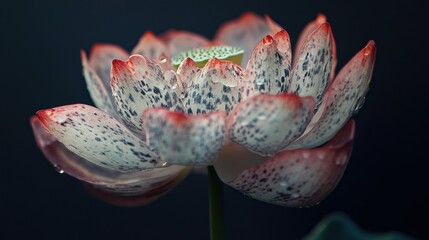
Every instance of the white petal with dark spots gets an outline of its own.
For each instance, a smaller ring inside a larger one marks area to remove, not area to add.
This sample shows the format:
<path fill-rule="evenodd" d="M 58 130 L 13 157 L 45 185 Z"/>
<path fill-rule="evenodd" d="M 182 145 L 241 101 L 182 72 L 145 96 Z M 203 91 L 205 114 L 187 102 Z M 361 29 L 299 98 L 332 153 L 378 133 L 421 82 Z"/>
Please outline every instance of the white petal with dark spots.
<path fill-rule="evenodd" d="M 146 146 L 144 142 L 131 133 L 126 127 L 106 113 L 98 109 L 87 105 L 79 104 L 73 104 L 45 110 L 38 111 L 37 115 L 46 130 L 59 141 L 65 145 L 69 150 L 94 164 L 119 171 L 133 171 L 158 167 L 163 164 L 155 154 Z"/>
<path fill-rule="evenodd" d="M 183 76 L 182 80 L 186 87 L 184 98 L 184 107 L 186 112 L 190 114 L 197 114 L 206 113 L 218 110 L 222 110 L 228 113 L 232 110 L 233 106 L 239 101 L 239 96 L 238 83 L 242 81 L 243 77 L 243 73 L 241 67 L 229 61 L 219 60 L 214 58 L 208 61 L 204 68 L 198 69 L 191 59 L 187 58 L 182 63 L 178 71 L 179 75 Z"/>
<path fill-rule="evenodd" d="M 320 109 L 321 112 L 317 122 L 301 137 L 288 148 L 308 148 L 318 146 L 324 143 L 334 136 L 335 134 L 345 123 L 362 105 L 370 82 L 375 60 L 376 47 L 374 42 L 370 41 L 365 48 L 356 54 L 338 74 L 333 82 L 328 89 L 323 102 L 324 109 Z"/>
<path fill-rule="evenodd" d="M 301 50 L 298 54 L 299 55 L 298 60 L 293 69 L 291 85 L 288 92 L 296 94 L 300 96 L 313 96 L 316 100 L 316 105 L 319 106 L 322 100 L 323 95 L 329 83 L 333 61 L 332 34 L 331 29 L 328 23 L 325 23 L 321 25 L 313 32 L 309 35 Z"/>
<path fill-rule="evenodd" d="M 170 84 L 171 79 L 164 80 L 164 75 L 159 65 L 152 60 L 140 55 L 133 55 L 125 62 L 117 60 L 113 61 L 111 86 L 119 114 L 123 117 L 132 128 L 136 128 L 142 131 L 142 126 L 141 115 L 145 109 L 160 106 L 175 109 L 182 109 L 182 106 L 177 95 L 176 91 L 171 89 L 174 86 Z"/>
<path fill-rule="evenodd" d="M 302 149 L 281 152 L 274 156 L 253 167 L 248 168 L 230 179 L 221 179 L 228 185 L 255 199 L 277 205 L 293 207 L 311 206 L 316 204 L 325 198 L 333 189 L 341 178 L 346 167 L 351 154 L 354 136 L 354 122 L 350 121 L 344 128 L 332 141 L 322 148 Z M 216 170 L 220 176 L 224 176 L 223 172 L 227 171 L 227 166 L 217 167 L 215 164 Z"/>
<path fill-rule="evenodd" d="M 267 93 L 278 94 L 286 91 L 290 83 L 291 59 L 292 57 L 289 36 L 285 30 L 282 30 L 272 37 L 268 35 L 262 39 L 253 51 L 252 55 L 247 65 L 246 70 L 245 79 L 241 88 L 241 92 L 242 100 L 250 96 Z"/>
<path fill-rule="evenodd" d="M 143 114 L 143 121 L 148 145 L 164 160 L 170 164 L 206 166 L 211 165 L 222 147 L 224 143 L 225 135 L 225 126 L 226 116 L 225 112 L 221 111 L 198 115 L 191 116 L 181 112 L 176 112 L 161 108 L 154 108 L 146 110 Z"/>
<path fill-rule="evenodd" d="M 291 142 L 300 136 L 313 116 L 314 100 L 311 96 L 302 98 L 291 94 L 286 94 L 276 95 L 267 94 L 255 96 L 239 103 L 234 109 L 228 121 L 228 132 L 230 140 L 244 146 L 250 150 L 263 155 L 272 155 L 285 148 Z"/>

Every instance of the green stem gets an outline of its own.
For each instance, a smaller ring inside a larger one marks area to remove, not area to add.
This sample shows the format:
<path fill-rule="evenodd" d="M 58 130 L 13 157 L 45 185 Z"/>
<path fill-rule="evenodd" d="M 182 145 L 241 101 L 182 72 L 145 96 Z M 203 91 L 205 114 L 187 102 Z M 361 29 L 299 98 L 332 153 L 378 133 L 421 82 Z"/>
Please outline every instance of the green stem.
<path fill-rule="evenodd" d="M 209 194 L 209 200 L 210 206 L 209 210 L 210 218 L 210 240 L 223 240 L 223 184 L 217 175 L 215 170 L 213 166 L 208 166 Z"/>

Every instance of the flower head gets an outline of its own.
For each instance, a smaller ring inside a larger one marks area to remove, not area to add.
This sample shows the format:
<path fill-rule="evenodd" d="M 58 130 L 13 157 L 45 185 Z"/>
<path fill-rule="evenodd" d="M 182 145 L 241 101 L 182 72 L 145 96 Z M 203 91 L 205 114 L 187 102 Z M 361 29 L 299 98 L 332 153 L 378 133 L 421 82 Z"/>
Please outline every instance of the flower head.
<path fill-rule="evenodd" d="M 67 173 L 91 185 L 98 192 L 126 199 L 140 197 L 140 203 L 152 200 L 169 190 L 189 172 L 192 166 L 214 166 L 222 181 L 245 194 L 262 201 L 285 206 L 307 206 L 317 203 L 332 190 L 341 177 L 351 153 L 355 124 L 350 118 L 362 104 L 370 81 L 375 59 L 375 44 L 372 40 L 335 75 L 336 49 L 332 31 L 324 16 L 320 15 L 306 26 L 299 38 L 293 56 L 288 32 L 268 17 L 263 18 L 251 13 L 245 13 L 239 19 L 225 23 L 212 41 L 193 33 L 171 30 L 159 37 L 147 31 L 130 54 L 115 45 L 95 45 L 88 60 L 85 51 L 81 52 L 83 71 L 88 88 L 96 107 L 80 104 L 69 105 L 38 111 L 31 121 L 38 145 L 50 161 Z"/>

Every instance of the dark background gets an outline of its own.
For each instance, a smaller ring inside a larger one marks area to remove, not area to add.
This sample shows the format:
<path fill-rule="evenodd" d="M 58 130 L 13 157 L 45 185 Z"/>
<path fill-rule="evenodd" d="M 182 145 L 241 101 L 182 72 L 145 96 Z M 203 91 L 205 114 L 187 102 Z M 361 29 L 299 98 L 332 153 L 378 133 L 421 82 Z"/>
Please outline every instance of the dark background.
<path fill-rule="evenodd" d="M 0 239 L 34 238 L 39 239 L 208 239 L 208 202 L 206 177 L 192 175 L 167 195 L 147 206 L 136 208 L 115 207 L 94 198 L 86 192 L 78 181 L 65 174 L 57 174 L 35 145 L 28 118 L 38 110 L 71 103 L 83 103 L 92 104 L 83 79 L 79 54 L 80 49 L 88 50 L 95 42 L 111 42 L 131 50 L 145 30 L 151 30 L 158 34 L 172 28 L 194 31 L 212 39 L 216 30 L 224 21 L 235 18 L 245 11 L 268 14 L 288 31 L 294 44 L 302 27 L 320 12 L 326 14 L 333 29 L 337 44 L 338 70 L 372 38 L 377 44 L 377 58 L 371 86 L 365 106 L 355 118 L 357 122 L 357 133 L 353 156 L 343 178 L 334 192 L 320 204 L 308 209 L 281 208 L 250 199 L 225 186 L 226 239 L 300 239 L 323 217 L 332 212 L 341 211 L 350 216 L 364 229 L 377 232 L 399 231 L 420 239 L 429 239 L 429 193 L 426 123 L 428 82 L 427 75 L 427 37 L 423 37 L 428 25 L 424 23 L 425 6 L 415 1 L 390 1 L 374 2 L 369 0 L 333 1 L 285 1 L 281 4 L 267 0 L 254 3 L 247 1 L 177 1 L 170 3 L 166 1 L 53 1 L 38 2 L 29 1 L 8 1 L 0 5 L 1 31 L 1 129 L 0 206 Z"/>

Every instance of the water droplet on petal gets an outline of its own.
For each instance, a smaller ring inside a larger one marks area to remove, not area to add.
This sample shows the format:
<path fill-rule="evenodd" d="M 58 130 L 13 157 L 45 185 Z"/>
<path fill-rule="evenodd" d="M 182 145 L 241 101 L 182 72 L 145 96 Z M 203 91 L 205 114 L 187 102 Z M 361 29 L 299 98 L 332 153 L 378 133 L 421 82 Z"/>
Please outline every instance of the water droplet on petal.
<path fill-rule="evenodd" d="M 161 55 L 159 58 L 159 63 L 161 63 L 162 64 L 167 62 L 167 59 L 165 55 Z"/>
<path fill-rule="evenodd" d="M 54 167 L 55 171 L 61 174 L 65 173 L 64 172 L 64 171 L 59 165 L 55 164 Z"/>

